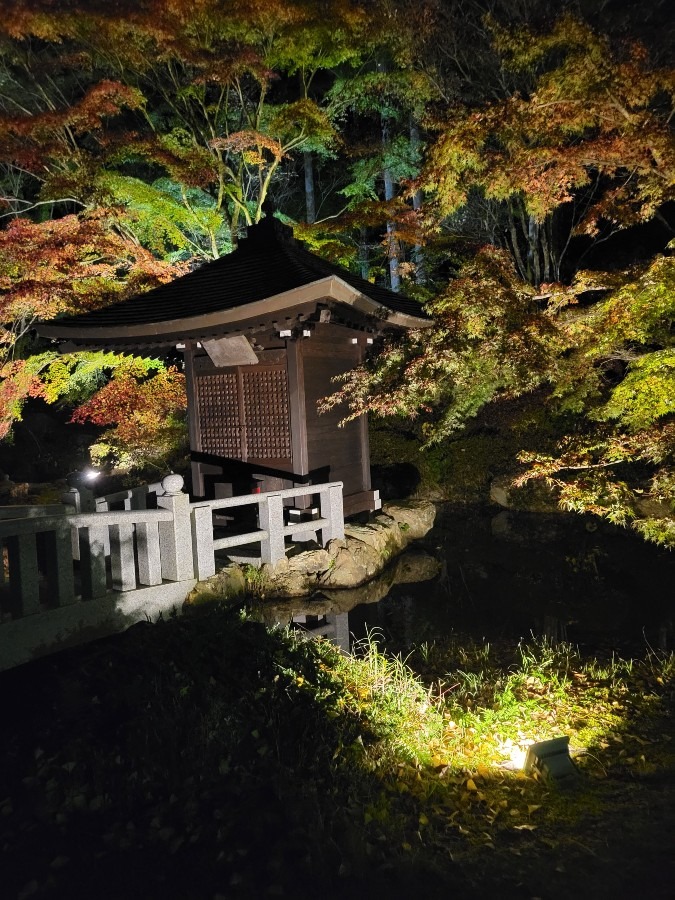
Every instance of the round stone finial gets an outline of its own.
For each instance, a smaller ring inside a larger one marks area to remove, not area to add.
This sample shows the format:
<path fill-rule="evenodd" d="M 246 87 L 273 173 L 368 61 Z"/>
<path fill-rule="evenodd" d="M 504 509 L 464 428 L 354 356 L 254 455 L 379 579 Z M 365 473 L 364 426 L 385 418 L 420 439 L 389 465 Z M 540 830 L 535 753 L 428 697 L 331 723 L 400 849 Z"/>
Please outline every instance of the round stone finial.
<path fill-rule="evenodd" d="M 161 485 L 166 495 L 180 494 L 184 485 L 184 478 L 179 474 L 171 473 L 162 479 Z"/>

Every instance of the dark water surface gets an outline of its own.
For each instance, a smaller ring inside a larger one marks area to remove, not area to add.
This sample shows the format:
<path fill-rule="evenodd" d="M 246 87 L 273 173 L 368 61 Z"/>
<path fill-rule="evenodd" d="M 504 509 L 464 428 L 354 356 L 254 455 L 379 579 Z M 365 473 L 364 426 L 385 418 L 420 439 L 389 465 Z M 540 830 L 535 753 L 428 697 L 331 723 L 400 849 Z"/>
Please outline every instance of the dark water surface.
<path fill-rule="evenodd" d="M 342 635 L 351 633 L 353 642 L 377 627 L 390 649 L 399 650 L 455 632 L 489 640 L 545 637 L 553 641 L 566 640 L 592 652 L 638 652 L 648 647 L 672 650 L 675 640 L 672 626 L 675 583 L 675 554 L 647 543 L 628 531 L 600 521 L 574 515 L 543 515 L 502 511 L 498 507 L 462 508 L 440 505 L 433 531 L 415 549 L 433 554 L 439 561 L 439 573 L 430 581 L 386 585 L 379 592 L 387 595 L 376 603 L 377 591 L 371 590 L 360 604 L 356 595 L 346 603 L 333 591 L 333 606 L 311 601 L 293 612 L 293 619 L 308 626 L 333 624 Z"/>

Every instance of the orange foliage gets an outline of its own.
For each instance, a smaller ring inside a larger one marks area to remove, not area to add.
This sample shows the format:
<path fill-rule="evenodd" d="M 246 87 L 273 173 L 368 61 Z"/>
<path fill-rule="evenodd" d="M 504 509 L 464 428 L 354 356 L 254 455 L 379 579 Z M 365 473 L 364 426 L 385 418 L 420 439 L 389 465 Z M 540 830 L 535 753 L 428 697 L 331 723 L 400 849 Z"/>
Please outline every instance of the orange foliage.
<path fill-rule="evenodd" d="M 26 219 L 13 219 L 0 234 L 0 322 L 15 322 L 14 333 L 17 337 L 27 329 L 35 319 L 49 320 L 60 314 L 85 312 L 134 295 L 143 290 L 171 280 L 181 272 L 179 268 L 156 259 L 137 243 L 117 231 L 114 211 L 107 209 L 98 209 L 86 214 L 71 215 L 41 223 L 33 223 Z"/>
<path fill-rule="evenodd" d="M 39 397 L 43 395 L 44 387 L 38 376 L 30 369 L 25 360 L 17 360 L 0 367 L 0 440 L 4 439 L 10 432 L 13 422 L 19 417 L 21 408 L 27 397 Z"/>
<path fill-rule="evenodd" d="M 74 411 L 71 420 L 76 423 L 92 422 L 98 425 L 117 425 L 121 434 L 131 439 L 139 427 L 160 427 L 165 418 L 177 412 L 184 412 L 187 407 L 184 376 L 173 366 L 145 380 L 138 380 L 132 368 L 124 369 L 87 401 Z M 146 418 L 152 421 L 143 422 Z"/>
<path fill-rule="evenodd" d="M 101 426 L 112 426 L 101 437 L 111 453 L 119 458 L 124 456 L 126 465 L 133 465 L 165 457 L 175 450 L 185 435 L 184 415 L 187 407 L 184 376 L 174 367 L 160 370 L 150 377 L 143 377 L 142 364 L 130 360 L 129 365 L 121 367 L 107 384 L 74 411 L 71 421 L 77 423 L 91 422 Z"/>

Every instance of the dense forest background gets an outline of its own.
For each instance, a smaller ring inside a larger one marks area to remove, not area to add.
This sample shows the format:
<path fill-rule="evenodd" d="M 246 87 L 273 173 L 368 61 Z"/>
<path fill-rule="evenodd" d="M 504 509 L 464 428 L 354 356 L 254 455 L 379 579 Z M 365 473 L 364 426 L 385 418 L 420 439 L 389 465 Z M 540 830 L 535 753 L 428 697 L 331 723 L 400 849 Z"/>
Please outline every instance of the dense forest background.
<path fill-rule="evenodd" d="M 91 457 L 120 469 L 166 464 L 184 448 L 184 390 L 179 361 L 130 358 L 103 352 L 63 354 L 35 334 L 35 322 L 120 301 L 231 251 L 269 199 L 312 250 L 419 300 L 436 322 L 432 331 L 388 339 L 325 403 L 341 403 L 346 418 L 367 411 L 389 423 L 387 441 L 395 456 L 405 443 L 450 461 L 460 440 L 466 457 L 447 477 L 471 481 L 471 464 L 493 474 L 506 472 L 520 486 L 545 482 L 567 509 L 594 513 L 635 528 L 648 540 L 675 545 L 675 196 L 673 32 L 667 4 L 579 0 L 559 6 L 555 17 L 544 0 L 371 0 L 140 0 L 129 2 L 2 0 L 0 23 L 0 437 L 8 447 L 27 412 L 53 404 L 75 423 L 98 426 Z M 58 468 L 45 452 L 42 465 Z"/>

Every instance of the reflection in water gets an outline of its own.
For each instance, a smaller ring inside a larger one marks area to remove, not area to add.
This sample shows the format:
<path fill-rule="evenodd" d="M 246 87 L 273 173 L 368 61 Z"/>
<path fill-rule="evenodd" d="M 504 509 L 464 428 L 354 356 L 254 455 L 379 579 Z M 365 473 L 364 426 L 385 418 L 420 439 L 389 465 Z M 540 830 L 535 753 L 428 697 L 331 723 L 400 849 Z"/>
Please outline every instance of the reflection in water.
<path fill-rule="evenodd" d="M 324 636 L 329 638 L 344 650 L 349 650 L 353 624 L 350 614 L 351 610 L 368 606 L 377 606 L 395 590 L 397 586 L 404 585 L 418 589 L 437 577 L 441 567 L 438 559 L 423 549 L 413 548 L 400 555 L 385 571 L 368 583 L 357 588 L 320 591 L 310 597 L 279 599 L 261 603 L 256 610 L 258 617 L 267 624 L 295 624 L 310 637 Z"/>
<path fill-rule="evenodd" d="M 358 589 L 323 591 L 309 599 L 292 599 L 262 604 L 260 614 L 268 624 L 293 622 L 315 634 L 324 633 L 346 649 L 349 635 L 358 640 L 376 627 L 391 650 L 398 652 L 453 632 L 492 640 L 543 637 L 552 643 L 569 642 L 594 650 L 639 650 L 646 645 L 665 650 L 673 647 L 672 586 L 675 582 L 675 555 L 650 545 L 626 531 L 601 522 L 588 530 L 584 518 L 566 515 L 550 516 L 509 512 L 508 527 L 493 528 L 494 509 L 461 509 L 440 507 L 436 525 L 420 549 L 409 549 L 384 574 Z"/>
<path fill-rule="evenodd" d="M 330 614 L 319 616 L 308 614 L 297 614 L 292 617 L 289 624 L 299 625 L 306 636 L 315 639 L 319 637 L 325 637 L 346 652 L 350 650 L 349 612 Z"/>

